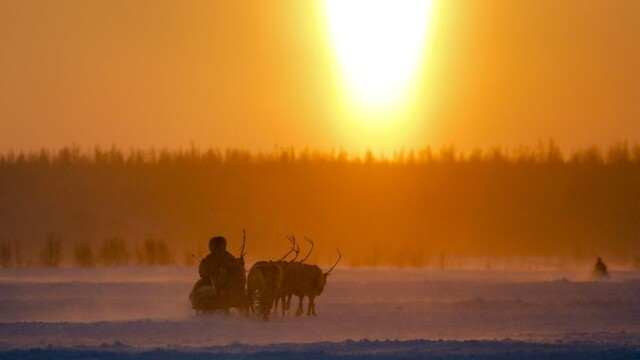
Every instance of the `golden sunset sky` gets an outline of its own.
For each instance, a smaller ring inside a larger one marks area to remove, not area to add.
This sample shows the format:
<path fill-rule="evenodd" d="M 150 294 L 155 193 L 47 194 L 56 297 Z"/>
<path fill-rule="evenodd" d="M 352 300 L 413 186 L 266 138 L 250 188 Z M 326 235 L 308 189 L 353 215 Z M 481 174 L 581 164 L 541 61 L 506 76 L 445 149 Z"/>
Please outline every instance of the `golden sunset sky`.
<path fill-rule="evenodd" d="M 1 0 L 0 5 L 0 151 L 57 148 L 67 145 L 137 148 L 236 147 L 269 152 L 279 145 L 299 148 L 392 151 L 396 149 L 453 144 L 466 151 L 475 147 L 532 145 L 552 137 L 565 150 L 620 141 L 640 142 L 640 0 L 435 0 L 431 1 L 345 0 L 310 1 L 290 0 L 257 1 L 73 0 Z"/>

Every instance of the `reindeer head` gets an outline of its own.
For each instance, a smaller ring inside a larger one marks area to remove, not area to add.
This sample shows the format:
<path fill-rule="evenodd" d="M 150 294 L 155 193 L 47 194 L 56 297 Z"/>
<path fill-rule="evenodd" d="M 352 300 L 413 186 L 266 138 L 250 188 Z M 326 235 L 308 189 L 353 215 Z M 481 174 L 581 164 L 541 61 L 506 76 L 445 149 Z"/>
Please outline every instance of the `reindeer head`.
<path fill-rule="evenodd" d="M 331 273 L 332 270 L 334 269 L 341 259 L 342 255 L 338 249 L 337 248 L 338 255 L 339 255 L 337 260 L 334 264 L 328 271 L 323 273 L 321 279 L 317 285 L 317 290 L 318 295 L 322 293 L 326 284 L 327 278 Z"/>

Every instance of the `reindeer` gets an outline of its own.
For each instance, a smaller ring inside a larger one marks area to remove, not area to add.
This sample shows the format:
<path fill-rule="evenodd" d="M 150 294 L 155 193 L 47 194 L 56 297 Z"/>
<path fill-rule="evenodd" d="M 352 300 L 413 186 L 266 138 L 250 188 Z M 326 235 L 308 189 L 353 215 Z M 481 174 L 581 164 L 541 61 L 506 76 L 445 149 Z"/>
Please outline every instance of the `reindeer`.
<path fill-rule="evenodd" d="M 278 298 L 283 279 L 283 262 L 292 252 L 296 251 L 296 259 L 299 252 L 299 247 L 297 250 L 294 241 L 291 249 L 280 259 L 276 261 L 259 261 L 254 264 L 249 271 L 247 278 L 247 296 L 249 303 L 249 309 L 254 313 L 256 303 L 260 310 L 261 315 L 266 322 L 274 305 L 274 301 Z"/>
<path fill-rule="evenodd" d="M 276 261 L 262 261 L 253 265 L 249 271 L 247 278 L 247 296 L 249 303 L 249 309 L 255 313 L 255 304 L 257 303 L 261 314 L 264 320 L 267 321 L 279 288 L 282 282 L 282 268 L 280 262 Z"/>
<path fill-rule="evenodd" d="M 295 315 L 300 316 L 303 312 L 303 299 L 306 295 L 309 299 L 309 303 L 307 312 L 307 316 L 310 315 L 316 316 L 315 305 L 315 297 L 320 296 L 324 289 L 327 279 L 331 272 L 337 265 L 341 259 L 342 255 L 338 249 L 338 259 L 334 264 L 327 272 L 323 272 L 321 268 L 317 265 L 305 264 L 301 262 L 294 268 L 290 275 L 289 291 L 300 299 L 298 305 Z"/>
<path fill-rule="evenodd" d="M 285 316 L 285 314 L 290 308 L 291 299 L 293 295 L 293 281 L 295 277 L 293 274 L 297 271 L 301 264 L 308 259 L 314 248 L 314 244 L 312 240 L 305 236 L 305 240 L 311 244 L 311 248 L 305 257 L 301 261 L 296 261 L 300 248 L 296 243 L 295 235 L 287 236 L 293 247 L 297 247 L 296 257 L 290 261 L 283 261 L 283 282 L 279 293 L 279 297 L 276 299 L 275 306 L 277 308 L 279 298 L 282 302 L 282 316 Z"/>

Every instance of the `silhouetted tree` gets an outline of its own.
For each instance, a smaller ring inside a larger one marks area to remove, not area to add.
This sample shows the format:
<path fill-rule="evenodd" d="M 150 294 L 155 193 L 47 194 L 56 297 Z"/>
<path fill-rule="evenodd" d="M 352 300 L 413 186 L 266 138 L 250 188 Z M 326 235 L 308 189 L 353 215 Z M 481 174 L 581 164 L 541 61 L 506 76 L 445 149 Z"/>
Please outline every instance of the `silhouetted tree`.
<path fill-rule="evenodd" d="M 40 253 L 40 259 L 43 266 L 50 267 L 58 267 L 62 259 L 62 239 L 57 235 L 51 232 L 47 237 Z"/>
<path fill-rule="evenodd" d="M 83 267 L 91 267 L 95 265 L 95 261 L 92 250 L 89 243 L 85 241 L 75 244 L 74 253 L 75 261 L 78 266 Z"/>
<path fill-rule="evenodd" d="M 129 259 L 129 254 L 127 249 L 127 245 L 124 239 L 117 237 L 112 237 L 103 241 L 102 246 L 101 246 L 97 255 L 97 260 L 102 264 L 106 266 L 115 266 L 124 265 L 128 263 Z"/>
<path fill-rule="evenodd" d="M 137 254 L 138 262 L 147 265 L 167 265 L 172 262 L 170 250 L 165 240 L 152 237 L 147 237 L 144 241 L 141 248 L 138 249 Z"/>
<path fill-rule="evenodd" d="M 24 256 L 22 244 L 20 241 L 15 240 L 13 243 L 14 264 L 16 268 L 21 268 L 27 266 L 27 261 Z"/>
<path fill-rule="evenodd" d="M 1 242 L 0 240 L 0 265 L 4 268 L 10 268 L 13 253 L 11 244 L 10 242 L 6 240 L 2 240 Z"/>

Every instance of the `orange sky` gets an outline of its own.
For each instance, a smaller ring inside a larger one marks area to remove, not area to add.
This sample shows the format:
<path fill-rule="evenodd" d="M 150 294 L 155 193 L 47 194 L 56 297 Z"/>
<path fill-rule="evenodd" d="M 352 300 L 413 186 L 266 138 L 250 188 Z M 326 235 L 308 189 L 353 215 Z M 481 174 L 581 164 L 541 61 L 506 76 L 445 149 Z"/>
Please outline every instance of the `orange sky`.
<path fill-rule="evenodd" d="M 383 128 L 371 126 L 350 108 L 327 26 L 323 3 L 319 1 L 279 0 L 268 1 L 62 0 L 1 0 L 0 5 L 0 151 L 58 147 L 74 143 L 84 147 L 117 145 L 121 147 L 241 147 L 253 150 L 271 150 L 276 146 L 358 150 L 370 147 L 378 151 L 453 143 L 465 150 L 473 147 L 535 145 L 539 139 L 553 138 L 566 150 L 595 144 L 606 145 L 619 140 L 640 141 L 640 0 L 531 0 L 435 1 L 420 70 L 414 76 L 417 86 L 405 111 Z"/>

